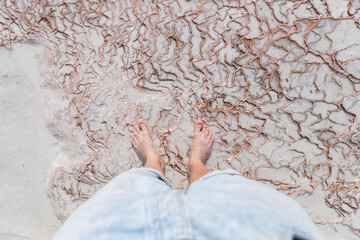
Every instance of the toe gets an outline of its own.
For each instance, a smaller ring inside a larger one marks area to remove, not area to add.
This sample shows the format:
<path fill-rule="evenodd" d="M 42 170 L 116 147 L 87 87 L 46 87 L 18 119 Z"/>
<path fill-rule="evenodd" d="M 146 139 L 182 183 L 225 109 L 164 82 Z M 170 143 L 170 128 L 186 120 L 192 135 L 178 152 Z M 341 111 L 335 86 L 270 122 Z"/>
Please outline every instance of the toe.
<path fill-rule="evenodd" d="M 208 133 L 209 130 L 206 124 L 204 124 L 203 127 L 202 132 Z"/>
<path fill-rule="evenodd" d="M 197 121 L 195 125 L 195 131 L 194 129 L 195 133 L 198 133 L 202 130 L 203 126 L 203 122 L 199 121 Z"/>
<path fill-rule="evenodd" d="M 142 122 L 138 122 L 140 123 L 138 124 L 141 130 L 143 131 L 145 131 L 143 130 L 148 131 L 148 129 L 146 123 L 144 121 L 140 121 Z"/>
<path fill-rule="evenodd" d="M 202 132 L 206 133 L 204 134 L 209 134 L 210 132 L 210 130 L 208 129 L 206 124 L 204 124 Z"/>
<path fill-rule="evenodd" d="M 134 147 L 135 143 L 135 142 L 133 138 L 131 138 L 131 142 Z"/>
<path fill-rule="evenodd" d="M 140 132 L 141 131 L 138 123 L 136 126 L 135 124 L 135 130 L 136 132 Z"/>

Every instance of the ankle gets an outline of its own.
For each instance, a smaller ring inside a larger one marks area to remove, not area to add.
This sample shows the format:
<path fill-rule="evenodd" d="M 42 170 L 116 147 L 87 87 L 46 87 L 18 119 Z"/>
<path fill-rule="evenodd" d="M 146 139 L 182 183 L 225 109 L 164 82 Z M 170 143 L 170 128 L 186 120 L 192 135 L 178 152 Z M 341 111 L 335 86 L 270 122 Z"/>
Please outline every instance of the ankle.
<path fill-rule="evenodd" d="M 164 174 L 165 168 L 165 163 L 159 153 L 157 156 L 149 158 L 150 159 L 146 160 L 144 167 L 148 168 L 152 168 L 161 172 L 164 177 L 166 175 Z"/>
<path fill-rule="evenodd" d="M 157 162 L 161 159 L 161 155 L 156 151 L 152 151 L 154 152 L 149 152 L 145 157 L 145 159 L 144 159 L 146 163 L 151 162 Z"/>
<path fill-rule="evenodd" d="M 187 170 L 188 170 L 188 175 L 190 176 L 197 173 L 198 172 L 204 172 L 202 171 L 207 170 L 206 166 L 205 166 L 203 161 L 199 158 L 195 158 L 197 159 L 190 159 Z"/>
<path fill-rule="evenodd" d="M 202 177 L 211 172 L 211 170 L 210 170 L 203 165 L 204 166 L 199 166 L 199 167 L 194 169 L 194 168 L 189 167 L 188 169 L 189 179 L 189 185 L 190 185 L 194 182 L 198 180 Z"/>
<path fill-rule="evenodd" d="M 187 168 L 189 176 L 191 172 L 197 169 L 201 168 L 201 165 L 204 165 L 202 161 L 198 159 L 194 160 L 195 159 L 191 159 L 190 158 L 189 163 Z"/>
<path fill-rule="evenodd" d="M 203 163 L 202 156 L 200 153 L 196 153 L 190 152 L 189 159 L 191 164 L 191 162 L 199 163 L 197 162 L 202 163 Z"/>

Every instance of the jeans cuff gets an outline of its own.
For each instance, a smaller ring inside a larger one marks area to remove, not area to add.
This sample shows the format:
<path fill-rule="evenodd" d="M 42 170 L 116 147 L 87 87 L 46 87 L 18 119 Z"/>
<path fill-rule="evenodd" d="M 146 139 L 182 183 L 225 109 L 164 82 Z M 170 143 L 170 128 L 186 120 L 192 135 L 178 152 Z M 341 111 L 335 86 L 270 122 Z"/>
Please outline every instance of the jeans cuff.
<path fill-rule="evenodd" d="M 161 180 L 165 182 L 169 187 L 171 187 L 172 190 L 173 188 L 173 187 L 171 183 L 162 175 L 159 171 L 152 168 L 148 168 L 144 167 L 142 168 L 136 168 L 140 171 L 152 172 L 153 173 Z"/>
<path fill-rule="evenodd" d="M 240 173 L 234 170 L 229 168 L 230 169 L 220 170 L 215 170 L 205 175 L 198 180 L 202 181 L 212 177 L 220 175 L 235 175 L 243 177 Z"/>

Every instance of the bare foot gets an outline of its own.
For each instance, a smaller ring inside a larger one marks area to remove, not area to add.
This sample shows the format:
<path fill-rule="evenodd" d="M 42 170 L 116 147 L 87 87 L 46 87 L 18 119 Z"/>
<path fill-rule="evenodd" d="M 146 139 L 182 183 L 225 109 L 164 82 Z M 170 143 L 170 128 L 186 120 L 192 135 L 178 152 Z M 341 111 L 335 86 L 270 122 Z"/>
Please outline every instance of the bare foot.
<path fill-rule="evenodd" d="M 214 139 L 212 132 L 208 129 L 207 125 L 200 121 L 198 121 L 195 125 L 194 135 L 191 150 L 188 168 L 188 173 L 190 177 L 190 184 L 211 171 L 205 167 L 204 163 L 210 156 Z"/>
<path fill-rule="evenodd" d="M 207 125 L 200 121 L 196 122 L 195 127 L 193 141 L 191 149 L 190 157 L 190 161 L 198 161 L 205 162 L 209 157 L 211 153 L 214 138 L 212 132 L 208 129 Z"/>
<path fill-rule="evenodd" d="M 155 149 L 152 138 L 145 122 L 144 121 L 140 121 L 137 125 L 135 125 L 133 132 L 132 130 L 131 141 L 133 146 L 136 152 L 139 156 L 142 159 L 146 161 L 145 167 L 153 168 L 159 171 L 164 175 L 165 163 L 158 151 Z"/>

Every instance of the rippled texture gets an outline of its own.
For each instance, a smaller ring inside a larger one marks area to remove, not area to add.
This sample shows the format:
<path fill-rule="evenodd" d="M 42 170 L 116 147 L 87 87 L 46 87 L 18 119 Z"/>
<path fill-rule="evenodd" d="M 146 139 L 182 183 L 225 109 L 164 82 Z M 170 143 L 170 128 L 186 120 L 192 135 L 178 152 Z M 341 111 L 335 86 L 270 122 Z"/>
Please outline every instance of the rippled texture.
<path fill-rule="evenodd" d="M 61 144 L 62 152 L 53 163 L 48 175 L 48 193 L 58 217 L 63 220 L 80 204 L 116 175 L 141 163 L 131 147 L 129 136 L 134 124 L 144 119 L 151 127 L 155 143 L 168 165 L 166 175 L 175 186 L 182 187 L 187 185 L 186 168 L 194 121 L 198 119 L 205 121 L 214 133 L 215 141 L 211 157 L 207 164 L 210 169 L 232 168 L 249 178 L 262 181 L 298 200 L 318 225 L 327 225 L 335 229 L 341 225 L 350 228 L 353 234 L 360 234 L 360 214 L 357 210 L 360 202 L 359 178 L 360 174 L 359 154 L 360 132 L 360 1 L 329 0 L 325 1 L 286 0 L 232 1 L 111 1 L 42 0 L 22 2 L 9 0 L 0 2 L 0 44 L 8 48 L 17 41 L 31 41 L 46 46 L 47 51 L 39 56 L 43 65 L 42 75 L 47 98 L 46 116 L 49 129 Z"/>

